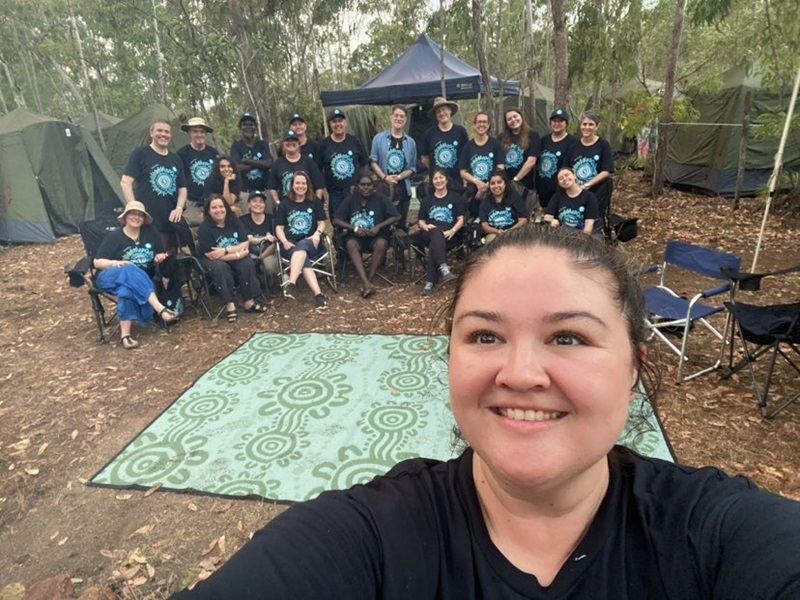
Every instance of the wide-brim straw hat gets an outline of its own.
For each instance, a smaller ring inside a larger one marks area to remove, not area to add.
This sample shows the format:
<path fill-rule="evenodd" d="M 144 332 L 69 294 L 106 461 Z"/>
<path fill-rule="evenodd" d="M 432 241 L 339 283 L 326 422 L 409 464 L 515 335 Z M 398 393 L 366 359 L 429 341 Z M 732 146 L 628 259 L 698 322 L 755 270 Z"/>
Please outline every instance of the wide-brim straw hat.
<path fill-rule="evenodd" d="M 152 223 L 152 217 L 146 210 L 144 204 L 138 201 L 132 201 L 127 204 L 123 212 L 117 217 L 117 221 L 122 225 L 126 224 L 125 216 L 130 212 L 137 211 L 144 214 L 144 224 L 149 225 Z"/>
<path fill-rule="evenodd" d="M 202 127 L 209 133 L 213 133 L 213 128 L 210 127 L 202 117 L 192 117 L 185 124 L 181 125 L 181 131 L 187 132 L 194 127 Z"/>
<path fill-rule="evenodd" d="M 430 115 L 434 117 L 438 108 L 442 106 L 449 106 L 451 109 L 451 116 L 457 113 L 459 108 L 457 103 L 450 101 L 443 97 L 437 97 L 434 101 L 432 107 L 429 112 Z"/>

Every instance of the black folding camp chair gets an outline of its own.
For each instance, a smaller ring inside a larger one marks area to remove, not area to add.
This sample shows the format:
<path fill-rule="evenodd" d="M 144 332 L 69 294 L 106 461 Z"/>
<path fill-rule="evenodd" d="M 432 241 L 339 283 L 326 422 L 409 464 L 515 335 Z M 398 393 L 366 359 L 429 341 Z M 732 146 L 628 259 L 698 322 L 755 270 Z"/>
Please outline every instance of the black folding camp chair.
<path fill-rule="evenodd" d="M 711 324 L 710 319 L 716 315 L 724 314 L 725 309 L 722 303 L 713 303 L 712 298 L 728 293 L 732 285 L 721 270 L 724 266 L 738 271 L 740 264 L 739 257 L 728 253 L 679 241 L 668 241 L 662 265 L 653 265 L 636 273 L 640 275 L 656 271 L 660 272 L 659 284 L 643 290 L 649 316 L 647 323 L 653 335 L 667 345 L 679 358 L 677 373 L 677 383 L 689 380 L 714 370 L 720 366 L 722 358 L 717 358 L 716 362 L 687 376 L 683 376 L 684 366 L 688 361 L 687 350 L 690 333 L 696 324 L 700 324 L 723 343 L 726 338 L 730 319 L 724 319 L 724 329 L 720 331 Z M 673 270 L 692 277 L 691 287 L 707 284 L 709 280 L 724 281 L 721 285 L 684 295 L 671 289 Z M 681 335 L 680 349 L 667 336 L 674 333 Z"/>
<path fill-rule="evenodd" d="M 410 281 L 412 285 L 421 281 L 426 275 L 428 249 L 416 240 L 412 234 L 410 246 Z M 447 246 L 447 256 L 459 262 L 464 260 L 468 257 L 472 250 L 469 242 L 469 232 L 465 227 L 456 234 Z"/>
<path fill-rule="evenodd" d="M 727 369 L 723 375 L 724 380 L 747 366 L 762 417 L 771 419 L 794 402 L 800 400 L 800 360 L 800 301 L 767 305 L 756 305 L 742 302 L 736 298 L 736 291 L 760 291 L 762 280 L 768 277 L 779 277 L 800 271 L 800 265 L 786 269 L 760 274 L 740 272 L 730 269 L 723 270 L 732 282 L 730 302 L 724 303 L 734 322 Z M 773 379 L 778 371 L 778 356 L 784 359 L 789 370 L 790 384 L 775 408 L 769 406 L 770 392 L 774 391 Z M 734 364 L 733 341 L 734 334 L 740 339 L 743 357 Z M 763 357 L 768 365 L 758 373 L 755 365 L 757 360 Z"/>

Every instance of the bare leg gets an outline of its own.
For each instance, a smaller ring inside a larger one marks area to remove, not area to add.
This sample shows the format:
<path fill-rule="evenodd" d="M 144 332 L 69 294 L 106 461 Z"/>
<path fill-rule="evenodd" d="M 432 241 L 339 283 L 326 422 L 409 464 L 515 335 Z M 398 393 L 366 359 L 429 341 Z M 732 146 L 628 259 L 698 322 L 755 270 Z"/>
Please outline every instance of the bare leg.
<path fill-rule="evenodd" d="M 316 275 L 312 268 L 305 268 L 302 270 L 302 274 L 308 286 L 311 290 L 314 296 L 315 296 L 321 293 L 321 289 L 318 283 Z"/>
<path fill-rule="evenodd" d="M 168 323 L 179 317 L 178 315 L 170 310 L 164 311 L 165 307 L 158 299 L 154 291 L 148 297 L 147 301 L 157 314 L 160 315 L 164 323 Z M 128 326 L 130 332 L 130 323 Z"/>
<path fill-rule="evenodd" d="M 295 285 L 300 276 L 307 258 L 307 252 L 303 251 L 296 251 L 291 255 L 290 264 L 290 270 L 289 281 Z"/>
<path fill-rule="evenodd" d="M 362 281 L 362 293 L 365 293 L 373 288 L 365 271 L 359 240 L 352 238 L 347 240 L 346 247 L 350 259 L 359 277 Z"/>
<path fill-rule="evenodd" d="M 377 270 L 383 262 L 386 256 L 388 245 L 386 238 L 379 238 L 374 241 L 372 258 L 369 273 L 369 282 L 373 279 Z"/>

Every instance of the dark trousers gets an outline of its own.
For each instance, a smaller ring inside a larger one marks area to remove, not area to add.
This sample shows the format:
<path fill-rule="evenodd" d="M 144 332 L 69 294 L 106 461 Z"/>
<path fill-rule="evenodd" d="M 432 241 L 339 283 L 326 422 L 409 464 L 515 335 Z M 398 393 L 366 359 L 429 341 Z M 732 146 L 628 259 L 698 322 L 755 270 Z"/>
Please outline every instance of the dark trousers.
<path fill-rule="evenodd" d="M 428 231 L 420 230 L 416 237 L 416 241 L 429 249 L 426 266 L 426 282 L 437 283 L 439 276 L 439 266 L 446 263 L 448 242 L 441 229 L 437 228 Z M 450 240 L 451 245 L 455 243 L 456 236 Z"/>
<path fill-rule="evenodd" d="M 410 207 L 410 200 L 411 198 L 404 182 L 392 187 L 391 199 L 400 214 L 401 218 L 397 225 L 397 227 L 407 232 L 408 230 L 408 215 Z"/>
<path fill-rule="evenodd" d="M 234 301 L 236 288 L 238 282 L 240 296 L 246 301 L 252 299 L 261 294 L 261 288 L 256 274 L 255 265 L 249 254 L 238 260 L 233 261 L 211 260 L 206 257 L 199 259 L 202 265 L 210 275 L 221 300 L 226 303 Z"/>

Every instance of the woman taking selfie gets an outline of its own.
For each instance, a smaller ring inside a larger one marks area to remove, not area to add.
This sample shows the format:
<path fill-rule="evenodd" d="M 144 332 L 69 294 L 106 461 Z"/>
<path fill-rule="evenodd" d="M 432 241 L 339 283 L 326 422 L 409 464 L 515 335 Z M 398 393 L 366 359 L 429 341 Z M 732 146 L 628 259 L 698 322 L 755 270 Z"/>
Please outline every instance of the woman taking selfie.
<path fill-rule="evenodd" d="M 412 459 L 398 464 L 388 474 L 347 490 L 322 493 L 316 500 L 293 505 L 264 528 L 218 572 L 177 598 L 408 599 L 585 599 L 597 600 L 794 599 L 800 597 L 800 504 L 759 490 L 743 477 L 730 478 L 715 468 L 696 469 L 642 456 L 617 444 L 640 382 L 649 380 L 646 313 L 642 295 L 624 260 L 599 240 L 568 228 L 525 228 L 510 232 L 468 259 L 442 320 L 449 336 L 449 394 L 453 415 L 468 449 L 451 461 Z"/>

